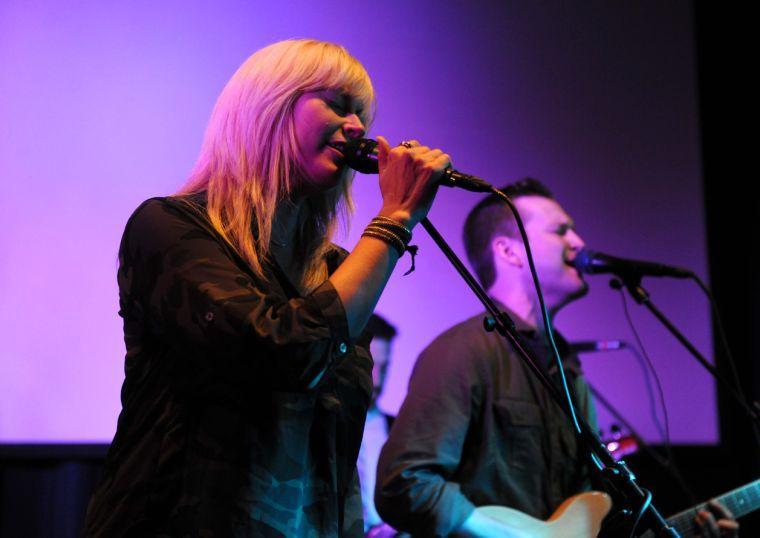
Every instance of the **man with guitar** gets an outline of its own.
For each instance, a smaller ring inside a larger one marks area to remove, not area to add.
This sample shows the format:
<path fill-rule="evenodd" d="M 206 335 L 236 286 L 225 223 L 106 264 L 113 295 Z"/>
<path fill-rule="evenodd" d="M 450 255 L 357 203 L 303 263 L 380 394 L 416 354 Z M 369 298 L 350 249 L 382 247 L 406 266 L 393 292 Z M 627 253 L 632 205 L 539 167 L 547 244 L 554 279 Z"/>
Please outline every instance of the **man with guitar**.
<path fill-rule="evenodd" d="M 572 495 L 590 489 L 590 467 L 582 447 L 578 446 L 568 419 L 504 339 L 483 329 L 483 313 L 455 326 L 438 336 L 420 355 L 410 381 L 408 394 L 379 459 L 375 502 L 381 517 L 395 528 L 417 535 L 527 536 L 551 535 L 537 526 L 554 513 L 573 514 L 573 508 L 583 503 L 561 503 Z M 488 196 L 471 211 L 465 223 L 464 240 L 467 256 L 483 287 L 515 323 L 527 343 L 554 377 L 558 374 L 545 340 L 544 327 L 524 248 L 511 211 L 494 195 Z M 571 262 L 584 245 L 571 220 L 546 187 L 531 177 L 502 189 L 514 201 L 524 221 L 544 299 L 552 318 L 563 306 L 584 295 L 588 287 Z M 594 427 L 596 421 L 595 408 L 577 361 L 560 335 L 555 335 L 577 411 Z M 695 521 L 704 536 L 736 536 L 738 525 L 724 507 L 717 505 L 700 512 Z M 590 498 L 600 521 L 608 509 L 608 499 L 600 495 Z M 596 534 L 599 521 L 576 526 L 579 534 Z M 566 533 L 566 518 L 552 523 Z M 509 507 L 501 512 L 488 504 Z"/>

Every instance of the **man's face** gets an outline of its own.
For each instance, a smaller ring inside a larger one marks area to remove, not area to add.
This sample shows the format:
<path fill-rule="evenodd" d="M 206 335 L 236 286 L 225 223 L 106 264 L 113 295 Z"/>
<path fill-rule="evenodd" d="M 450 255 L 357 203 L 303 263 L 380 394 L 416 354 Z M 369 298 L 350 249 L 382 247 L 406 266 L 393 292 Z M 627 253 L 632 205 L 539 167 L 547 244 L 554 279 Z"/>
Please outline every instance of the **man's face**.
<path fill-rule="evenodd" d="M 584 241 L 575 230 L 573 221 L 556 201 L 540 196 L 531 196 L 517 197 L 515 204 L 524 222 L 538 276 L 547 306 L 551 309 L 556 309 L 586 293 L 588 286 L 576 269 L 570 263 L 585 245 Z M 523 245 L 520 243 L 520 252 L 523 257 L 523 285 L 532 290 L 533 284 Z"/>

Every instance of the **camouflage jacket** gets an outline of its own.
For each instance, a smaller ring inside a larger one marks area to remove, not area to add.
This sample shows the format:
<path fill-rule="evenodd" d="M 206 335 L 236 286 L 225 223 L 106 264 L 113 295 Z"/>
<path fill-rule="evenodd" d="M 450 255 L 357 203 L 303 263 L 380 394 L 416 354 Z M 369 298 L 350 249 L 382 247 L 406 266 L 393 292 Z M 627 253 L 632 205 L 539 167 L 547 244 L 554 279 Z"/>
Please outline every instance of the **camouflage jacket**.
<path fill-rule="evenodd" d="M 265 266 L 266 280 L 258 279 L 243 260 L 216 234 L 206 217 L 201 197 L 197 206 L 176 198 L 154 198 L 143 203 L 128 221 L 120 247 L 118 281 L 126 347 L 125 378 L 121 393 L 122 409 L 101 482 L 88 508 L 86 536 L 362 536 L 362 512 L 355 465 L 372 388 L 370 358 L 366 343 L 350 341 L 345 312 L 336 291 L 328 281 L 303 298 L 274 263 Z M 347 253 L 337 248 L 325 259 L 332 273 Z"/>

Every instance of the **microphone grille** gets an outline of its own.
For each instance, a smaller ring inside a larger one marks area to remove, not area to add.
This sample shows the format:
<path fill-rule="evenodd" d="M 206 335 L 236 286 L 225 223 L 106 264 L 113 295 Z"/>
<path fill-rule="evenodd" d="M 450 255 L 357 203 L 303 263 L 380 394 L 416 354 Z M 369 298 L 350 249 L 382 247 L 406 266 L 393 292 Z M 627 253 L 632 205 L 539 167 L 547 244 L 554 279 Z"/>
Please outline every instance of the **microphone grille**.
<path fill-rule="evenodd" d="M 596 253 L 592 250 L 586 249 L 581 249 L 577 254 L 571 263 L 580 273 L 592 273 L 591 267 L 592 269 L 593 261 Z"/>
<path fill-rule="evenodd" d="M 347 165 L 356 171 L 367 174 L 374 174 L 378 173 L 378 166 L 376 154 L 377 142 L 371 139 L 360 138 L 356 139 L 351 139 L 346 142 L 343 148 L 344 157 Z"/>

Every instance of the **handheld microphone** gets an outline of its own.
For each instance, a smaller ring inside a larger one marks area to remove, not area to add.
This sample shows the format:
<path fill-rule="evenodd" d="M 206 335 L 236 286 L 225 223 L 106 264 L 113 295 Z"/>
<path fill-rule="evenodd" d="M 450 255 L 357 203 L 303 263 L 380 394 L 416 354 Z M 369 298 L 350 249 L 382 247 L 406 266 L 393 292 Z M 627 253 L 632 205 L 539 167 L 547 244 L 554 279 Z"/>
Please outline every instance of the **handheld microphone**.
<path fill-rule="evenodd" d="M 360 139 L 349 139 L 341 149 L 345 158 L 347 165 L 356 171 L 367 174 L 378 174 L 378 158 L 377 141 L 370 139 L 358 138 Z M 462 173 L 449 167 L 444 172 L 439 182 L 440 185 L 455 188 L 460 188 L 474 192 L 492 192 L 493 188 L 488 182 L 475 176 Z"/>
<path fill-rule="evenodd" d="M 689 278 L 693 275 L 692 271 L 677 267 L 651 262 L 620 258 L 592 250 L 582 249 L 570 263 L 581 273 L 588 274 L 613 274 L 621 278 L 651 276 L 682 278 Z"/>

